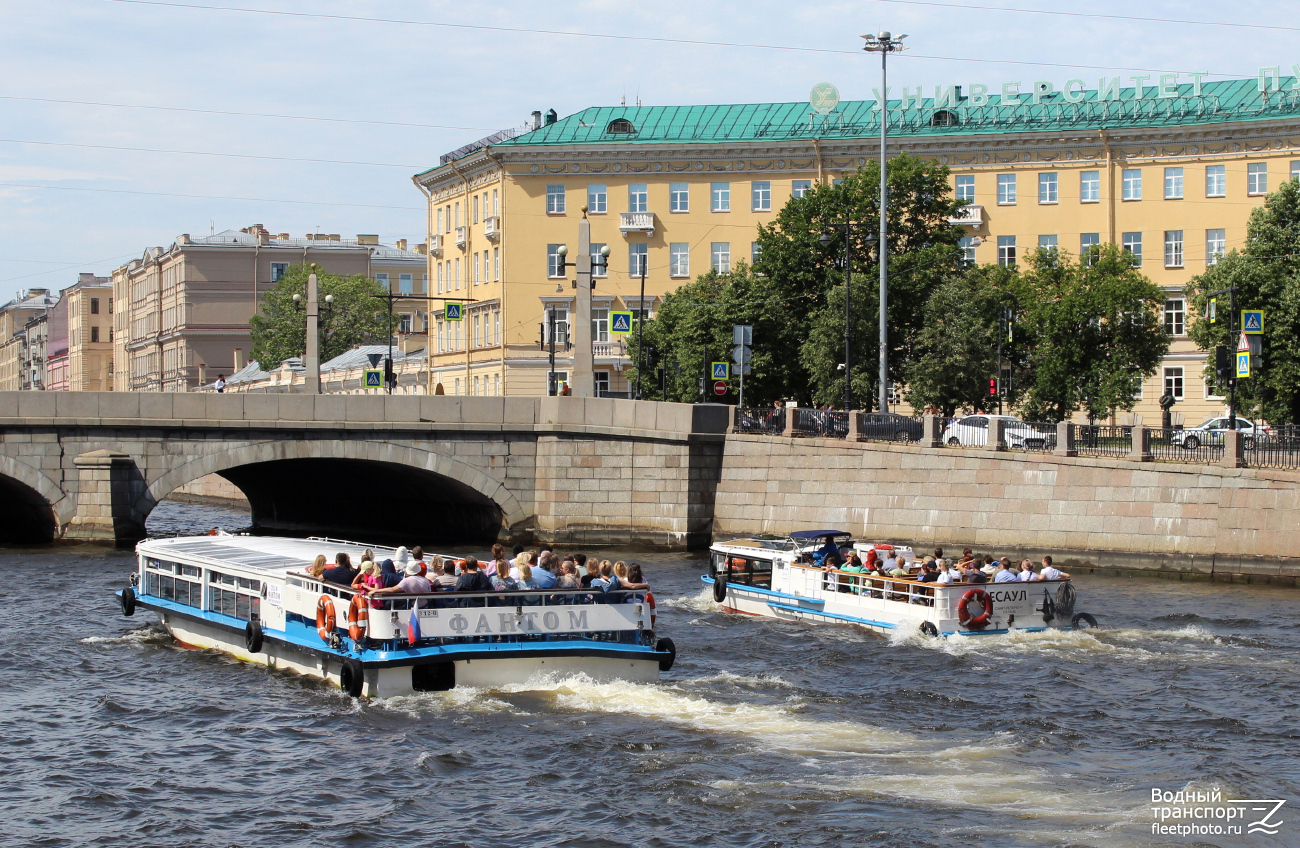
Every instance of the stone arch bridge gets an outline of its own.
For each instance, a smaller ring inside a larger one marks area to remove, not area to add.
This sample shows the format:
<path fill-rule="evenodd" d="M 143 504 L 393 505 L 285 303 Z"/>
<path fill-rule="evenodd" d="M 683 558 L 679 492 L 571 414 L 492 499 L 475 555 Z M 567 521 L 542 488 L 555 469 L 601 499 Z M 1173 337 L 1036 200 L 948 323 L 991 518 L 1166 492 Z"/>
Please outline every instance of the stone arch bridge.
<path fill-rule="evenodd" d="M 339 395 L 0 392 L 0 541 L 97 540 L 129 544 L 145 536 L 145 519 L 160 500 L 182 485 L 210 473 L 227 478 L 250 499 L 255 527 L 269 531 L 324 534 L 381 541 L 400 531 L 403 538 L 599 542 L 635 542 L 674 546 L 706 544 L 712 530 L 712 503 L 721 467 L 727 408 L 605 399 Z"/>

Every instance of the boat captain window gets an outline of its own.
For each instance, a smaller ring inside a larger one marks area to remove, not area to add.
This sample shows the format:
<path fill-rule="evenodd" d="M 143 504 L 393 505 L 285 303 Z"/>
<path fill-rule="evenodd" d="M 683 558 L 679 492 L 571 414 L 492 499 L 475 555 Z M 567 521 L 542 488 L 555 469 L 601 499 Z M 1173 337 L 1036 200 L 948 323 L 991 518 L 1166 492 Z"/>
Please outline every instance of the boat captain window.
<path fill-rule="evenodd" d="M 261 581 L 214 571 L 209 571 L 210 594 L 208 607 L 210 611 L 246 621 L 256 614 L 260 619 Z"/>
<path fill-rule="evenodd" d="M 194 607 L 202 607 L 201 570 L 197 567 L 149 558 L 145 562 L 144 589 L 145 593 L 167 601 Z"/>

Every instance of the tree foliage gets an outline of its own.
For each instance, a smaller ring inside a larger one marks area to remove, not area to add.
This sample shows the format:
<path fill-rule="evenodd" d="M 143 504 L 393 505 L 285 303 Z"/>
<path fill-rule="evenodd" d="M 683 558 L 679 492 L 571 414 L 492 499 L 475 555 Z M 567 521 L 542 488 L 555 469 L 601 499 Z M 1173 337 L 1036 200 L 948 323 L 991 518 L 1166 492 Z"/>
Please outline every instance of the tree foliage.
<path fill-rule="evenodd" d="M 1154 374 L 1170 343 L 1160 317 L 1165 293 L 1133 266 L 1133 255 L 1113 245 L 1104 245 L 1079 259 L 1054 250 L 1040 250 L 1031 257 L 1031 271 L 1022 274 L 1020 335 L 1026 361 L 1021 408 L 1026 419 L 1059 422 L 1080 409 L 1096 419 L 1116 410 L 1132 410 L 1145 377 Z"/>
<path fill-rule="evenodd" d="M 1265 309 L 1262 359 L 1252 359 L 1251 377 L 1237 381 L 1236 398 L 1239 412 L 1262 417 L 1272 423 L 1300 423 L 1300 183 L 1290 179 L 1266 199 L 1264 205 L 1253 210 L 1247 226 L 1247 241 L 1242 251 L 1235 250 L 1191 280 L 1186 290 L 1191 303 L 1189 334 L 1202 350 L 1211 351 L 1218 345 L 1227 345 L 1230 352 L 1235 351 L 1237 338 L 1230 337 L 1229 298 L 1226 294 L 1218 296 L 1218 320 L 1212 324 L 1204 318 L 1210 293 L 1235 288 L 1236 309 Z M 1206 381 L 1212 385 L 1217 383 L 1212 355 L 1206 367 Z"/>
<path fill-rule="evenodd" d="M 878 353 L 877 253 L 867 241 L 879 231 L 879 172 L 872 166 L 846 176 L 838 185 L 822 185 L 786 203 L 771 224 L 758 227 L 759 259 L 751 269 L 742 263 L 726 275 L 712 272 L 666 296 L 656 318 L 645 326 L 648 374 L 643 377 L 643 396 L 659 397 L 655 368 L 668 365 L 668 400 L 696 400 L 707 354 L 710 360 L 730 359 L 733 323 L 754 326 L 752 376 L 745 379 L 746 405 L 764 405 L 775 400 L 792 399 L 805 403 L 840 404 L 843 396 L 845 222 L 853 281 L 853 366 L 854 404 L 862 408 L 874 403 Z M 952 199 L 946 166 L 902 154 L 889 162 L 889 311 L 891 378 L 901 382 L 905 357 L 922 322 L 922 309 L 931 289 L 959 266 L 961 229 L 947 222 L 960 205 Z"/>
<path fill-rule="evenodd" d="M 326 361 L 358 345 L 386 342 L 389 338 L 387 304 L 374 296 L 387 294 L 381 285 L 363 275 L 342 276 L 318 272 L 318 286 L 320 302 L 321 360 Z M 290 357 L 301 357 L 306 351 L 306 315 L 305 308 L 309 267 L 301 264 L 290 267 L 274 288 L 263 295 L 260 312 L 251 319 L 252 357 L 265 368 L 274 368 Z M 333 303 L 327 307 L 324 301 L 327 295 L 333 295 Z M 303 296 L 301 305 L 293 301 L 294 293 Z"/>

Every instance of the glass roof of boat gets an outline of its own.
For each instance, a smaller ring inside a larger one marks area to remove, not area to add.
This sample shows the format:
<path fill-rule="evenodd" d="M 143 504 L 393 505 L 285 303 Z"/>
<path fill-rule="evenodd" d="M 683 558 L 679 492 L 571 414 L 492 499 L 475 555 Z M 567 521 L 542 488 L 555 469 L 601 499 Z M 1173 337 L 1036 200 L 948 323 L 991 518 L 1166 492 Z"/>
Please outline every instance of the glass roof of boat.
<path fill-rule="evenodd" d="M 139 552 L 161 558 L 172 557 L 185 560 L 201 560 L 214 565 L 230 564 L 261 571 L 279 571 L 296 568 L 304 568 L 311 564 L 317 555 L 324 554 L 332 565 L 337 552 L 347 552 L 354 563 L 358 563 L 364 550 L 368 547 L 375 551 L 377 561 L 390 556 L 395 549 L 386 547 L 317 539 L 294 539 L 277 537 L 230 536 L 197 536 L 145 540 L 138 547 Z"/>

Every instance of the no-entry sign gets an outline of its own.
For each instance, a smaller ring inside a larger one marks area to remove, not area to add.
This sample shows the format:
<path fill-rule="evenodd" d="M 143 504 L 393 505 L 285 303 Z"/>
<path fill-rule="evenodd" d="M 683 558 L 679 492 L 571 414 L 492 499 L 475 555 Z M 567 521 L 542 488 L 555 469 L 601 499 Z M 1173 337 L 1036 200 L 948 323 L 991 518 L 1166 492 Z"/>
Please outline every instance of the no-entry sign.
<path fill-rule="evenodd" d="M 716 395 L 721 396 L 726 394 L 728 387 L 726 382 L 720 380 L 713 383 L 713 390 Z"/>

